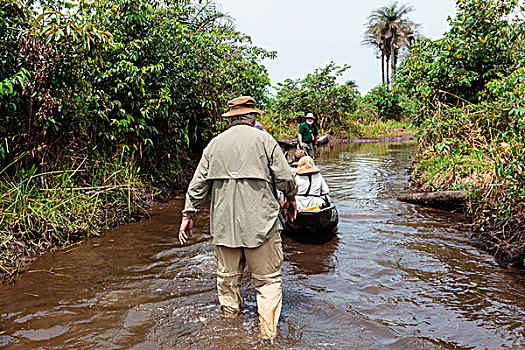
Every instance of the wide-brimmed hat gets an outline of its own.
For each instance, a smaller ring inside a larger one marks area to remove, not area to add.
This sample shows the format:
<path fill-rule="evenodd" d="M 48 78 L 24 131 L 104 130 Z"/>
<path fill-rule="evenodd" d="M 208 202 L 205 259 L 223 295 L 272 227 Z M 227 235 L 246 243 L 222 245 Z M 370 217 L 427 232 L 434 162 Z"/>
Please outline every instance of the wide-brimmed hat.
<path fill-rule="evenodd" d="M 303 118 L 307 119 L 310 118 L 316 120 L 317 120 L 317 117 L 314 116 L 313 113 L 307 113 L 307 115 Z"/>
<path fill-rule="evenodd" d="M 320 171 L 316 166 L 310 167 L 311 166 L 301 167 L 297 166 L 297 169 L 296 174 L 302 175 L 307 174 L 312 174 L 317 173 Z"/>
<path fill-rule="evenodd" d="M 320 171 L 319 170 L 315 165 L 312 158 L 309 156 L 303 156 L 298 162 L 298 164 L 296 174 L 300 175 L 317 173 Z"/>
<path fill-rule="evenodd" d="M 230 117 L 252 113 L 263 114 L 264 112 L 260 110 L 254 108 L 256 101 L 250 96 L 242 96 L 232 100 L 228 102 L 228 106 L 231 110 L 221 115 L 224 117 Z"/>

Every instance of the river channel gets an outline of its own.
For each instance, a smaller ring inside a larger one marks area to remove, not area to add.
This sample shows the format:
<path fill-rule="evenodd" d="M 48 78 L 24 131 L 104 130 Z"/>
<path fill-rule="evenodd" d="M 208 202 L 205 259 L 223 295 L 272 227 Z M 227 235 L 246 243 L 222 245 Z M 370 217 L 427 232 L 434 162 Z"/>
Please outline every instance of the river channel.
<path fill-rule="evenodd" d="M 479 249 L 469 237 L 469 224 L 463 216 L 395 201 L 396 195 L 407 190 L 406 170 L 415 151 L 414 143 L 365 143 L 340 145 L 318 151 L 317 162 L 331 190 L 340 215 L 338 237 L 323 245 L 304 245 L 284 237 L 283 306 L 279 336 L 272 345 L 259 340 L 255 296 L 247 270 L 243 277 L 241 290 L 246 300 L 241 318 L 234 320 L 223 320 L 220 316 L 216 292 L 215 264 L 208 226 L 209 211 L 202 209 L 196 220 L 196 234 L 187 246 L 180 246 L 176 237 L 183 201 L 175 200 L 152 209 L 150 220 L 123 226 L 82 244 L 42 255 L 13 285 L 0 286 L 0 348 L 13 349 L 525 349 L 525 274 L 501 267 L 491 255 Z"/>

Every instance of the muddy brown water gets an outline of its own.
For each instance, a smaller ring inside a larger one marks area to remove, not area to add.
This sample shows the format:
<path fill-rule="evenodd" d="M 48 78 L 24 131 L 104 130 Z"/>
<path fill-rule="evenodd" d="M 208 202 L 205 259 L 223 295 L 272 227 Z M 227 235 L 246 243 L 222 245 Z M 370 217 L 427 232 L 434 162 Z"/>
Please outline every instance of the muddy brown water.
<path fill-rule="evenodd" d="M 183 201 L 175 201 L 155 207 L 150 220 L 121 227 L 81 245 L 46 254 L 37 260 L 15 284 L 0 287 L 0 348 L 15 349 L 372 349 L 525 349 L 525 278 L 524 273 L 501 268 L 491 255 L 472 245 L 467 221 L 459 215 L 397 202 L 394 197 L 407 189 L 406 169 L 415 147 L 412 143 L 344 144 L 319 151 L 318 163 L 331 189 L 340 214 L 339 234 L 337 238 L 321 246 L 303 245 L 288 239 L 284 240 L 285 261 L 283 265 L 283 308 L 278 339 L 272 345 L 258 340 L 255 294 L 247 271 L 242 279 L 242 291 L 246 301 L 242 316 L 236 320 L 224 320 L 220 317 L 215 287 L 215 264 L 208 229 L 208 210 L 203 210 L 197 218 L 196 235 L 187 246 L 180 246 L 175 239 Z"/>

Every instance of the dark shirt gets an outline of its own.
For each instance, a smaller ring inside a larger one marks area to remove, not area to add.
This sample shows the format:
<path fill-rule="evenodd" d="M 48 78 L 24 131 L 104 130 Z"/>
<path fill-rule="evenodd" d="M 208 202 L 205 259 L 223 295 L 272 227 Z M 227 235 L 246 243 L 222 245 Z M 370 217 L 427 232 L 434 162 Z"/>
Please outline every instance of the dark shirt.
<path fill-rule="evenodd" d="M 304 122 L 300 125 L 299 130 L 299 132 L 302 136 L 302 140 L 303 142 L 308 143 L 313 142 L 314 138 L 319 135 L 318 134 L 318 129 L 314 122 L 311 126 L 309 125 L 305 122 Z"/>

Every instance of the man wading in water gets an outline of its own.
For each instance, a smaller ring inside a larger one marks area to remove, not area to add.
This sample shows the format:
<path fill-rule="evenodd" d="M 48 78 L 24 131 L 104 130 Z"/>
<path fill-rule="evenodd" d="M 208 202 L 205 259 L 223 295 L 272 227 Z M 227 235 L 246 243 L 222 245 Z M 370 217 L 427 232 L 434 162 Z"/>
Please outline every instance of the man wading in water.
<path fill-rule="evenodd" d="M 222 115 L 229 118 L 231 127 L 213 139 L 205 149 L 187 192 L 183 217 L 179 232 L 179 239 L 182 245 L 192 236 L 192 215 L 199 210 L 209 192 L 211 192 L 210 217 L 210 230 L 215 246 L 215 255 L 217 262 L 217 285 L 219 302 L 224 317 L 231 318 L 239 316 L 243 302 L 238 286 L 245 264 L 249 265 L 257 294 L 257 302 L 260 325 L 260 337 L 266 339 L 274 338 L 277 333 L 277 326 L 282 304 L 281 281 L 281 266 L 283 259 L 281 240 L 282 226 L 279 217 L 280 206 L 275 194 L 275 188 L 284 193 L 286 199 L 282 206 L 284 213 L 294 220 L 297 212 L 295 197 L 297 185 L 280 147 L 270 134 L 259 130 L 254 127 L 257 117 L 262 111 L 255 109 L 255 99 L 244 95 L 229 102 L 230 111 Z"/>
<path fill-rule="evenodd" d="M 307 153 L 310 157 L 314 158 L 314 150 L 317 149 L 318 135 L 318 129 L 314 122 L 316 118 L 312 113 L 308 113 L 305 117 L 305 121 L 300 126 L 298 132 L 298 147 Z"/>

